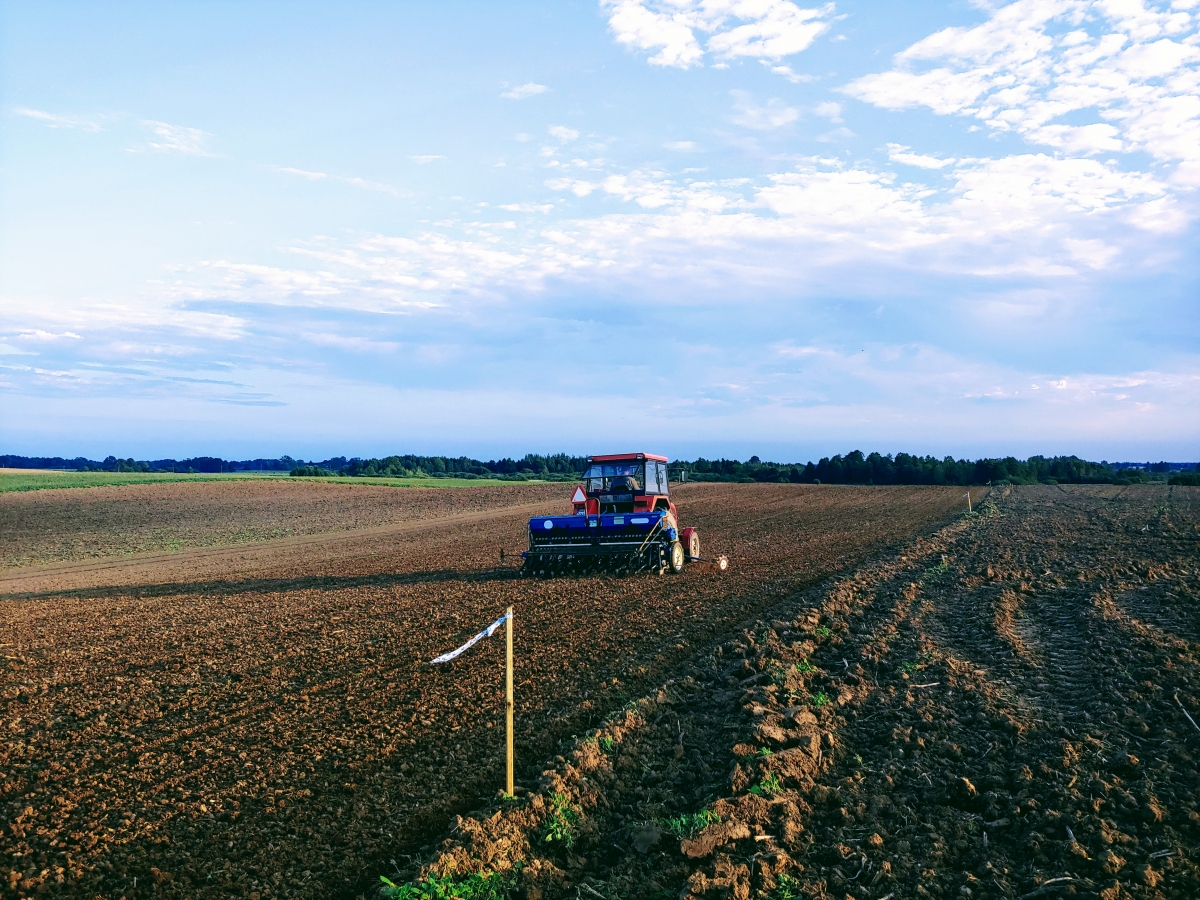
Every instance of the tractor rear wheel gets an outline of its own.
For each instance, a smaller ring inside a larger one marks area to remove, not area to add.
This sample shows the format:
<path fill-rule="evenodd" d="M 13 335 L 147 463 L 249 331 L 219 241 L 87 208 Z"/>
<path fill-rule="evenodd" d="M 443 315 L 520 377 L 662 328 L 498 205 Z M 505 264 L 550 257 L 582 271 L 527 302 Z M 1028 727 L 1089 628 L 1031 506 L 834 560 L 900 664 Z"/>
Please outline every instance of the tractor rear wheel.
<path fill-rule="evenodd" d="M 683 571 L 685 560 L 685 553 L 682 544 L 678 541 L 673 541 L 670 546 L 669 551 L 669 565 L 670 569 L 673 574 L 678 574 Z"/>
<path fill-rule="evenodd" d="M 698 559 L 701 555 L 700 539 L 697 530 L 693 529 L 688 536 L 688 541 L 687 556 L 693 559 Z"/>

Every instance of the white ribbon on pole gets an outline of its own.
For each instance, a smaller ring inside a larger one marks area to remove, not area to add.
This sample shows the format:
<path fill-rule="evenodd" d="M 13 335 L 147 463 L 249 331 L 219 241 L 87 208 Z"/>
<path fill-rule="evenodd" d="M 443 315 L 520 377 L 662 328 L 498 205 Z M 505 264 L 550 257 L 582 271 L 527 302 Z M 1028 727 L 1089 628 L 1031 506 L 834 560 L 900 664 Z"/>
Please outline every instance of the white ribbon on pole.
<path fill-rule="evenodd" d="M 485 637 L 489 637 L 508 620 L 510 614 L 506 613 L 501 617 L 461 646 L 430 661 L 430 665 L 448 662 L 456 658 Z"/>

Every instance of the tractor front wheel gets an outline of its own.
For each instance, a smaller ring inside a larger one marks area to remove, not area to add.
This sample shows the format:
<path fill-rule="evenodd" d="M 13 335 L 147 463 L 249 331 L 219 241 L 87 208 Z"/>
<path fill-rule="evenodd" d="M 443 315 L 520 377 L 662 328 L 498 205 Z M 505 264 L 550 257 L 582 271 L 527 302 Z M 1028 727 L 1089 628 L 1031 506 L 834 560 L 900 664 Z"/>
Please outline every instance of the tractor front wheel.
<path fill-rule="evenodd" d="M 673 541 L 670 546 L 669 553 L 669 565 L 670 569 L 673 574 L 678 574 L 683 571 L 685 560 L 685 553 L 682 544 L 678 541 Z"/>

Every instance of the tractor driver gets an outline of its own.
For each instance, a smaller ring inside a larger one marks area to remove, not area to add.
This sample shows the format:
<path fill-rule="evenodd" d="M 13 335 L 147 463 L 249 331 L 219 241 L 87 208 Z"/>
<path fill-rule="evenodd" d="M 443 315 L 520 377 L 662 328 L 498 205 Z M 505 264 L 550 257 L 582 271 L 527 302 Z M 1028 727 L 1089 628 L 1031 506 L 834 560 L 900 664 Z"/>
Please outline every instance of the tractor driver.
<path fill-rule="evenodd" d="M 636 491 L 640 489 L 636 476 L 632 475 L 623 475 L 612 478 L 609 490 L 614 491 Z"/>

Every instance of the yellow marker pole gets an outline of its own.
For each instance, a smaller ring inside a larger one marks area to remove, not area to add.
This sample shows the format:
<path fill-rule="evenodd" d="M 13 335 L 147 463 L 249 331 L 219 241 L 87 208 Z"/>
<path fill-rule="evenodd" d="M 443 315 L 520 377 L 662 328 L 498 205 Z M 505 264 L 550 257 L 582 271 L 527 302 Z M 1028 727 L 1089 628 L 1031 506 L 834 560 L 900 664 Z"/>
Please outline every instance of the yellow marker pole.
<path fill-rule="evenodd" d="M 506 792 L 511 798 L 514 794 L 514 738 L 513 734 L 514 720 L 513 665 L 513 609 L 510 605 L 507 612 L 506 632 Z"/>
<path fill-rule="evenodd" d="M 970 492 L 968 491 L 965 496 L 968 501 L 968 513 L 972 512 Z"/>

